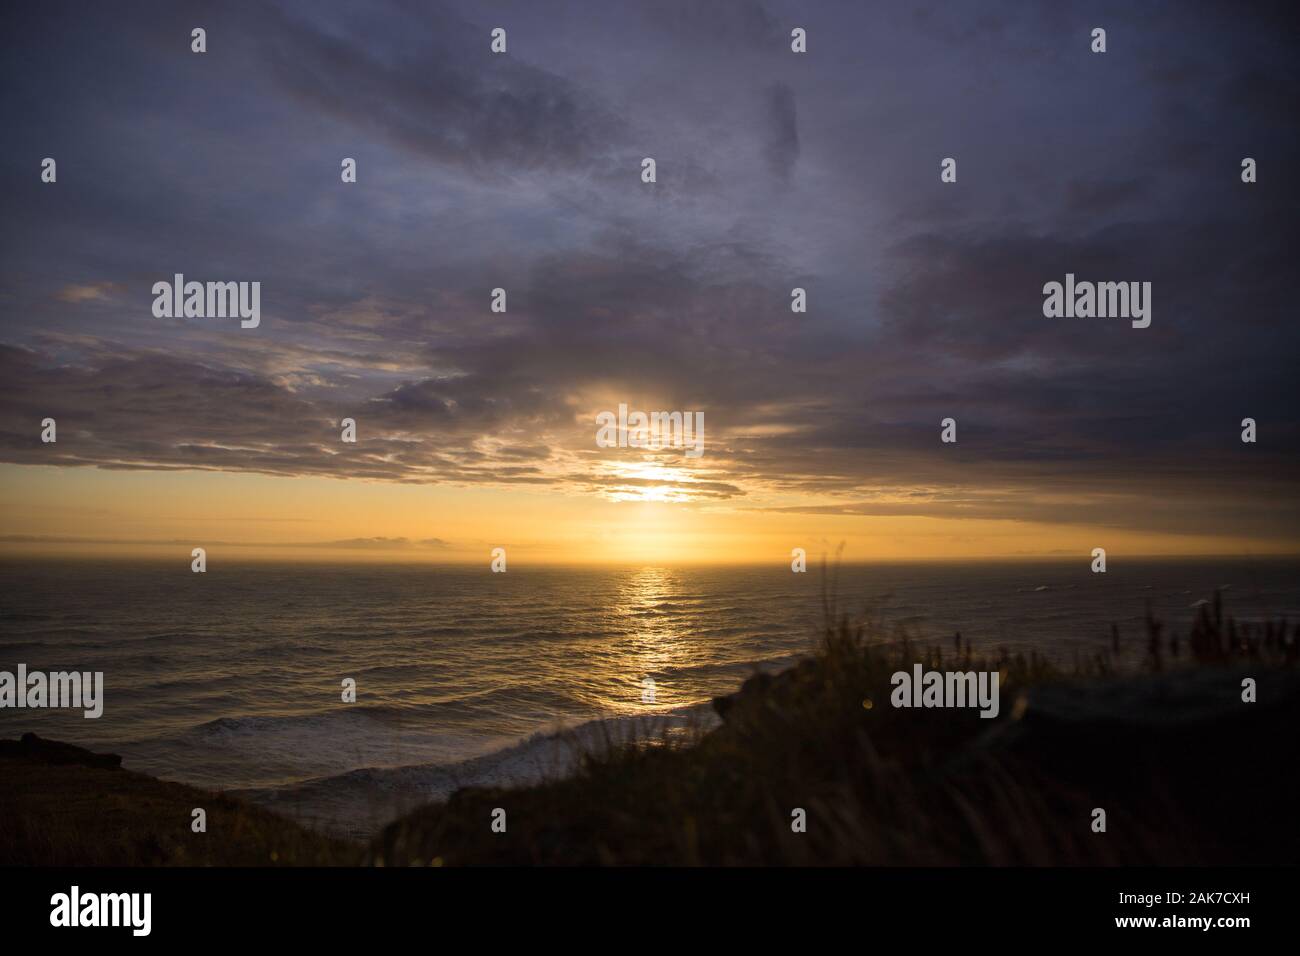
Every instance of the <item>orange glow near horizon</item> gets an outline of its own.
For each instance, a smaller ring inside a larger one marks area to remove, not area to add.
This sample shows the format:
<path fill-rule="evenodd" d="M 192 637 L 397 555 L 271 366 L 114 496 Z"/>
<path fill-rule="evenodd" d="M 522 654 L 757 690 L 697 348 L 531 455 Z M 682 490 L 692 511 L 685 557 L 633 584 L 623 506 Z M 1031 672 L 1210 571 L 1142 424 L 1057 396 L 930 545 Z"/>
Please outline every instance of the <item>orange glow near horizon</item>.
<path fill-rule="evenodd" d="M 745 498 L 681 501 L 663 486 L 606 494 L 545 488 L 473 487 L 193 471 L 125 471 L 6 465 L 0 468 L 0 555 L 163 557 L 198 546 L 236 559 L 369 562 L 487 563 L 492 548 L 505 547 L 512 567 L 534 564 L 788 564 L 792 547 L 805 548 L 810 566 L 843 545 L 845 561 L 870 561 L 1085 556 L 1102 540 L 1111 555 L 1290 554 L 1284 543 L 1221 535 L 1152 533 L 1001 519 L 842 515 L 775 510 Z M 615 464 L 619 477 L 687 482 L 690 476 L 654 462 Z"/>

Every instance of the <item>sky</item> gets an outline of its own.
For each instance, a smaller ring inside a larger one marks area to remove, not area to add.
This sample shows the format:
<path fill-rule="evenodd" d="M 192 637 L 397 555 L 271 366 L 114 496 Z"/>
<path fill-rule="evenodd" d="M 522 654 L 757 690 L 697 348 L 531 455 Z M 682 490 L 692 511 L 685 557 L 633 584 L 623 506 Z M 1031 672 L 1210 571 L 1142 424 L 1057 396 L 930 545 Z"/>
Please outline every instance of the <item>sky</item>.
<path fill-rule="evenodd" d="M 496 546 L 523 562 L 789 562 L 792 547 L 864 560 L 1139 554 L 1256 554 L 1300 552 L 1300 418 L 1294 374 L 1300 82 L 1287 3 L 767 3 L 724 0 L 332 3 L 328 2 L 11 5 L 0 15 L 3 212 L 0 225 L 0 554 L 187 555 L 193 546 L 254 559 L 484 561 Z M 1082 280 L 1151 282 L 1152 322 L 1043 316 L 1043 286 L 1070 273 Z M 598 446 L 596 415 L 619 408 L 704 413 L 704 454 Z M 155 317 L 153 285 L 180 272 L 190 281 L 260 281 L 261 320 Z M 1258 182 L 1241 182 L 1242 158 L 1257 160 Z M 191 53 L 192 28 L 206 29 L 207 53 Z M 793 28 L 807 30 L 807 53 L 791 52 Z M 41 182 L 43 158 L 57 159 L 57 182 Z M 1257 420 L 1257 442 L 1240 441 L 1244 417 Z M 340 441 L 342 419 L 356 420 L 357 442 Z M 341 182 L 343 158 L 356 159 L 357 182 Z M 807 312 L 791 312 L 793 288 L 806 289 Z M 1091 52 L 1093 28 L 1106 29 L 1106 53 Z M 41 442 L 43 419 L 56 419 L 57 442 Z M 957 182 L 940 181 L 945 157 L 956 159 Z M 490 310 L 494 288 L 507 291 L 506 313 Z M 495 27 L 506 29 L 507 52 L 490 50 Z M 656 159 L 656 182 L 642 182 L 643 158 Z M 958 441 L 939 440 L 950 416 Z"/>

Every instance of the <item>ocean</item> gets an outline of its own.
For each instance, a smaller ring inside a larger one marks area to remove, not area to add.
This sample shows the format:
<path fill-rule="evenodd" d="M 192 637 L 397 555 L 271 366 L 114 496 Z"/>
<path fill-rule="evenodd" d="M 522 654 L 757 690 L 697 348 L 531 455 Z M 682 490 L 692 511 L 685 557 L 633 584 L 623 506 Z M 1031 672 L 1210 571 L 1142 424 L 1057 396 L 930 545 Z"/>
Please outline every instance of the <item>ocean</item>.
<path fill-rule="evenodd" d="M 1077 559 L 947 564 L 844 565 L 825 574 L 769 567 L 530 568 L 514 561 L 503 575 L 482 566 L 219 564 L 195 575 L 187 562 L 0 561 L 0 670 L 104 672 L 104 713 L 92 721 L 76 710 L 0 709 L 0 738 L 27 732 L 121 755 L 127 768 L 209 789 L 233 790 L 333 832 L 362 837 L 407 807 L 444 795 L 458 785 L 520 783 L 567 771 L 583 742 L 652 727 L 678 733 L 709 726 L 711 697 L 733 691 L 755 670 L 780 670 L 811 650 L 820 634 L 825 589 L 842 612 L 868 613 L 923 640 L 950 642 L 957 630 L 979 650 L 1037 651 L 1065 667 L 1110 645 L 1111 623 L 1118 626 L 1127 663 L 1140 662 L 1145 607 L 1174 629 L 1186 629 L 1200 602 L 1222 588 L 1226 610 L 1242 621 L 1300 614 L 1299 561 L 1278 559 L 1110 560 L 1107 573 L 1094 575 L 1087 555 Z M 342 702 L 342 682 L 356 681 L 356 703 Z"/>

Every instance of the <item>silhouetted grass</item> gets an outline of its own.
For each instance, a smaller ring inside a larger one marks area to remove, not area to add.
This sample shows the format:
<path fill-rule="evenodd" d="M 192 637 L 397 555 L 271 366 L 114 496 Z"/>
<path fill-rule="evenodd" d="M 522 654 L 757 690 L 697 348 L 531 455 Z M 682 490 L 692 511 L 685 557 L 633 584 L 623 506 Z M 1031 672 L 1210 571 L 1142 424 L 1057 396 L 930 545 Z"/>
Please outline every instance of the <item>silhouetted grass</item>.
<path fill-rule="evenodd" d="M 1242 703 L 1232 665 L 1258 665 L 1259 680 L 1296 662 L 1296 633 L 1283 622 L 1248 627 L 1224 618 L 1218 595 L 1181 641 L 1148 616 L 1148 670 L 1166 670 L 1177 659 L 1184 673 L 1207 681 L 1215 713 L 1173 720 L 1175 737 L 1189 737 L 1191 746 L 1170 746 L 1161 705 L 1179 675 L 1118 676 L 1119 643 L 1065 674 L 1037 654 L 980 653 L 956 636 L 950 650 L 919 644 L 873 620 L 832 619 L 811 658 L 778 675 L 755 675 L 734 695 L 715 702 L 724 724 L 693 739 L 606 740 L 585 754 L 576 776 L 520 789 L 467 789 L 388 826 L 372 846 L 370 861 L 380 865 L 507 864 L 1016 864 L 1245 862 L 1300 859 L 1294 827 L 1275 833 L 1295 813 L 1296 770 L 1280 766 L 1277 780 L 1257 779 L 1274 764 L 1242 765 L 1240 747 L 1291 747 L 1293 717 L 1300 702 L 1294 682 L 1269 706 Z M 1001 715 L 983 720 L 976 709 L 896 709 L 890 705 L 891 675 L 917 662 L 932 670 L 997 670 L 1001 681 Z M 1125 704 L 1113 714 L 1083 714 L 1077 721 L 1051 701 L 1053 688 L 1123 690 Z M 1108 813 L 1107 833 L 1092 832 L 1092 810 L 1099 805 Z M 494 834 L 490 825 L 495 808 L 506 810 L 507 832 Z M 1255 787 L 1224 771 L 1224 763 L 1256 775 Z M 792 811 L 806 811 L 807 832 L 792 832 Z M 1242 815 L 1267 822 L 1268 841 Z M 1195 796 L 1170 789 L 1195 786 Z"/>

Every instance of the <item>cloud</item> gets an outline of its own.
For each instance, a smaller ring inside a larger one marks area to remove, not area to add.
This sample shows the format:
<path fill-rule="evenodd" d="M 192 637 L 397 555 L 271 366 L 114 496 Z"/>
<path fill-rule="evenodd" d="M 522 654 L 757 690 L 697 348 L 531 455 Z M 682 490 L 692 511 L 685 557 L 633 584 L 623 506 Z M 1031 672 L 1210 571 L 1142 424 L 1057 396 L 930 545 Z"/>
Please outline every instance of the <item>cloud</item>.
<path fill-rule="evenodd" d="M 298 18 L 268 7 L 258 30 L 266 60 L 278 84 L 307 107 L 438 162 L 478 175 L 496 176 L 537 169 L 568 170 L 597 167 L 623 132 L 623 123 L 597 100 L 564 78 L 514 56 L 492 54 L 489 47 L 489 28 L 465 21 L 449 5 L 432 4 L 406 9 L 392 23 L 410 20 L 400 41 L 391 34 L 374 41 L 359 33 L 342 38 L 317 27 L 315 16 Z"/>
<path fill-rule="evenodd" d="M 1292 533 L 1300 428 L 1290 357 L 1297 351 L 1290 258 L 1300 236 L 1297 138 L 1277 111 L 1298 86 L 1274 24 L 1261 15 L 1148 7 L 1112 13 L 1111 40 L 1168 36 L 1157 58 L 1089 60 L 1076 13 L 1003 4 L 938 12 L 898 5 L 808 11 L 813 54 L 791 55 L 785 14 L 756 3 L 683 3 L 499 5 L 488 22 L 480 5 L 281 3 L 216 9 L 204 58 L 185 49 L 192 10 L 159 3 L 137 17 L 93 9 L 73 19 L 32 6 L 3 41 L 47 50 L 40 59 L 0 56 L 0 100 L 13 117 L 0 163 L 11 183 L 0 272 L 0 461 L 117 469 L 188 469 L 529 488 L 580 495 L 675 494 L 706 508 L 783 508 L 793 513 L 1112 522 L 1165 528 L 1211 516 L 1222 528 L 1261 527 L 1271 506 Z M 704 411 L 705 458 L 656 460 L 649 475 L 593 443 L 594 413 L 623 401 L 645 408 Z M 254 334 L 208 322 L 162 322 L 149 315 L 149 284 L 178 270 L 203 279 L 261 279 L 264 319 Z M 1042 284 L 1065 276 L 1154 282 L 1153 327 L 1042 317 Z M 42 185 L 25 158 L 60 155 L 60 183 Z M 491 55 L 487 31 L 499 21 L 510 27 L 510 54 Z M 1261 442 L 1245 449 L 1235 436 L 1242 416 L 1261 421 Z M 361 181 L 342 185 L 337 160 L 360 153 Z M 635 176 L 642 155 L 662 159 L 653 190 Z M 1259 156 L 1260 183 L 1239 182 L 1242 155 Z M 958 184 L 939 183 L 938 159 L 959 158 Z M 938 442 L 940 418 L 958 419 L 958 445 Z M 789 312 L 793 286 L 809 289 L 809 313 Z M 488 294 L 508 287 L 509 313 L 489 312 Z M 58 444 L 39 442 L 39 421 L 58 419 Z M 359 442 L 339 442 L 341 418 L 357 419 Z"/>
<path fill-rule="evenodd" d="M 772 173 L 785 182 L 789 180 L 799 153 L 799 141 L 795 97 L 791 88 L 784 84 L 775 84 L 766 90 L 764 96 L 770 126 L 764 146 L 764 153 Z"/>
<path fill-rule="evenodd" d="M 275 542 L 261 541 L 253 542 L 203 539 L 204 548 L 277 549 L 313 549 L 371 551 L 420 551 L 449 549 L 453 546 L 440 538 L 410 539 L 403 537 L 370 537 L 319 541 Z M 52 545 L 56 546 L 85 545 L 130 547 L 177 547 L 189 550 L 195 544 L 190 539 L 122 538 L 68 535 L 30 534 L 2 534 L 0 543 Z"/>
<path fill-rule="evenodd" d="M 114 282 L 99 282 L 77 285 L 68 285 L 59 290 L 55 296 L 59 301 L 72 304 L 77 304 L 90 301 L 105 300 L 121 291 L 121 286 Z"/>
<path fill-rule="evenodd" d="M 414 540 L 403 537 L 393 537 L 375 536 L 369 537 L 335 540 L 305 546 L 349 550 L 410 550 L 449 547 L 446 542 L 436 538 Z"/>

